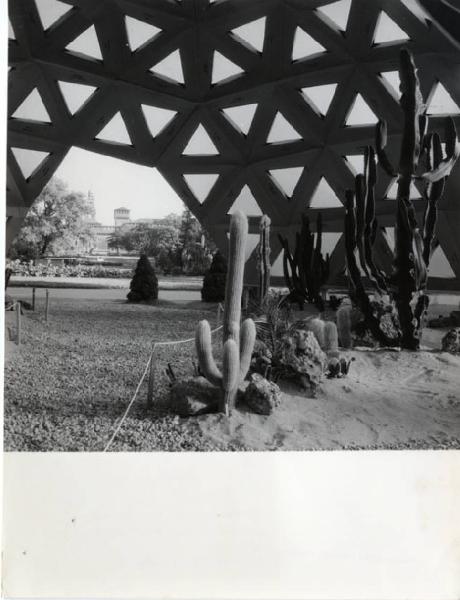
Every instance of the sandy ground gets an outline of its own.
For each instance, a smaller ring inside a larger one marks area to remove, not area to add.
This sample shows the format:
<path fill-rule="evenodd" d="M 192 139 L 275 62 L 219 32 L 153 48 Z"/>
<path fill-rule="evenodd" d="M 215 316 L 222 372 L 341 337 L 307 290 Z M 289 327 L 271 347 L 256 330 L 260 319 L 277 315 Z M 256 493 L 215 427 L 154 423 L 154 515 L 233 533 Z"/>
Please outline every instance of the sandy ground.
<path fill-rule="evenodd" d="M 195 424 L 205 436 L 246 446 L 254 450 L 314 450 L 370 448 L 460 448 L 460 357 L 437 351 L 403 352 L 365 350 L 345 353 L 356 358 L 346 378 L 324 381 L 316 398 L 309 398 L 296 387 L 284 385 L 281 405 L 269 417 L 235 411 L 229 422 L 219 414 L 199 417 Z"/>

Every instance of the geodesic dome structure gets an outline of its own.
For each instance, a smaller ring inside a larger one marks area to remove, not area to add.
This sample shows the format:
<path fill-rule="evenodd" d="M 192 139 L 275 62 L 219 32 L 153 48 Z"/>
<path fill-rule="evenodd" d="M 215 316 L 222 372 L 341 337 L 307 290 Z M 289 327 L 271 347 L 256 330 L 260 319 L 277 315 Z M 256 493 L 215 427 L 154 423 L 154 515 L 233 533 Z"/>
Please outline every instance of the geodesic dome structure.
<path fill-rule="evenodd" d="M 324 216 L 324 249 L 331 254 L 331 282 L 338 282 L 344 267 L 343 216 L 345 190 L 354 186 L 354 175 L 362 170 L 364 146 L 373 143 L 375 122 L 384 118 L 388 123 L 390 153 L 398 153 L 403 118 L 399 105 L 398 61 L 400 48 L 408 47 L 414 55 L 432 128 L 443 135 L 443 116 L 452 114 L 460 130 L 460 42 L 430 13 L 414 0 L 100 0 L 10 0 L 7 204 L 7 242 L 14 237 L 30 205 L 73 146 L 157 168 L 225 252 L 230 213 L 238 207 L 249 216 L 250 230 L 247 258 L 257 243 L 260 214 L 268 214 L 272 222 L 271 244 L 274 276 L 282 276 L 278 232 L 293 240 L 302 213 L 308 208 L 313 225 L 318 211 Z M 432 263 L 431 288 L 460 290 L 460 166 L 456 165 L 440 207 L 437 234 L 440 244 Z M 395 208 L 395 182 L 379 170 L 376 211 L 380 227 L 376 242 L 377 260 L 384 269 L 390 265 Z M 415 184 L 412 191 L 417 212 L 424 213 L 420 190 Z M 448 18 L 448 6 L 440 15 Z"/>

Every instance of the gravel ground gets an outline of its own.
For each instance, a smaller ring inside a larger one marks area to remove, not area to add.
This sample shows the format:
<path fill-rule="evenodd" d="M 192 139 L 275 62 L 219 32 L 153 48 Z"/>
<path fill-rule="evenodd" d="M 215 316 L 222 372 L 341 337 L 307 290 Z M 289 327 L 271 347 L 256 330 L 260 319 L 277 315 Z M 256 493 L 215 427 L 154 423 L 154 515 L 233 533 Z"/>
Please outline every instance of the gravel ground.
<path fill-rule="evenodd" d="M 5 374 L 5 400 L 4 445 L 6 451 L 102 451 L 126 408 L 143 373 L 153 342 L 193 337 L 195 323 L 204 316 L 214 321 L 216 309 L 211 305 L 195 305 L 185 308 L 166 303 L 158 305 L 132 305 L 110 300 L 77 300 L 61 299 L 54 303 L 51 321 L 45 324 L 42 311 L 26 312 L 23 318 L 22 343 L 19 349 L 13 342 L 7 342 Z M 167 392 L 167 381 L 158 366 L 156 374 L 155 407 L 152 411 L 145 408 L 147 384 L 142 385 L 139 395 L 110 450 L 117 451 L 235 450 L 240 448 L 231 443 L 216 443 L 204 438 L 201 432 L 169 413 L 163 402 Z M 192 374 L 193 344 L 158 349 L 158 363 L 164 367 L 170 361 L 179 375 Z M 13 328 L 14 314 L 8 311 L 7 318 Z"/>

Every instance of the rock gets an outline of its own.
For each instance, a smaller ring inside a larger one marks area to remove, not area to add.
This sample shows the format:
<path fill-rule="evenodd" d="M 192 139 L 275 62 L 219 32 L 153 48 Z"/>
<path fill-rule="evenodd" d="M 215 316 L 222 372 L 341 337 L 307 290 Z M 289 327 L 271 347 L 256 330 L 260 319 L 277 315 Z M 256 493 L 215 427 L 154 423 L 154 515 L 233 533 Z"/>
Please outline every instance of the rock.
<path fill-rule="evenodd" d="M 442 339 L 442 350 L 454 354 L 460 354 L 460 327 L 457 327 L 450 330 L 446 333 Z"/>
<path fill-rule="evenodd" d="M 173 383 L 170 389 L 170 396 L 169 403 L 172 411 L 181 417 L 194 416 L 213 412 L 217 412 L 220 393 L 220 390 L 214 386 L 203 377 L 194 377 Z"/>
<path fill-rule="evenodd" d="M 279 387 L 274 383 L 269 381 L 256 372 L 250 375 L 249 382 L 242 396 L 242 400 L 247 407 L 253 412 L 257 414 L 270 415 L 275 407 L 279 406 L 281 399 L 281 392 Z"/>
<path fill-rule="evenodd" d="M 280 344 L 280 349 L 277 356 L 278 363 L 294 373 L 306 388 L 308 383 L 313 390 L 318 386 L 321 380 L 327 364 L 327 359 L 326 354 L 322 351 L 318 342 L 315 336 L 311 331 L 299 330 L 294 330 L 293 334 L 287 334 L 282 337 Z"/>

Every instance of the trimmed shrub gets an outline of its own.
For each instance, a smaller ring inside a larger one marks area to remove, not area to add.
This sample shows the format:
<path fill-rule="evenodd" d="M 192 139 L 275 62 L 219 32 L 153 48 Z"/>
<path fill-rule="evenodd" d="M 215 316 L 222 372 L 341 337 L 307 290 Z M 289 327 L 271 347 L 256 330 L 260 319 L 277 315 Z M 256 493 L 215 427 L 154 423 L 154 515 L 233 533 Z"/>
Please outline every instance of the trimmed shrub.
<path fill-rule="evenodd" d="M 134 275 L 130 283 L 130 291 L 127 296 L 129 302 L 138 302 L 156 300 L 158 299 L 158 281 L 153 268 L 150 262 L 144 253 L 140 257 L 135 270 Z"/>
<path fill-rule="evenodd" d="M 222 302 L 225 297 L 225 289 L 227 269 L 227 263 L 225 257 L 218 251 L 214 256 L 209 269 L 205 273 L 203 280 L 203 286 L 201 292 L 202 301 L 207 302 Z"/>

